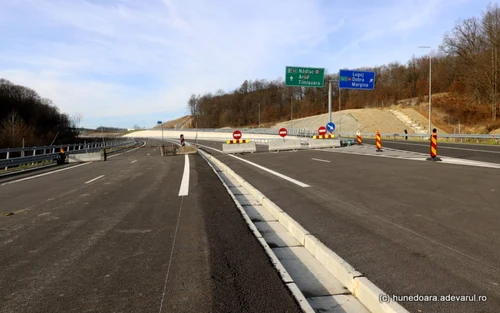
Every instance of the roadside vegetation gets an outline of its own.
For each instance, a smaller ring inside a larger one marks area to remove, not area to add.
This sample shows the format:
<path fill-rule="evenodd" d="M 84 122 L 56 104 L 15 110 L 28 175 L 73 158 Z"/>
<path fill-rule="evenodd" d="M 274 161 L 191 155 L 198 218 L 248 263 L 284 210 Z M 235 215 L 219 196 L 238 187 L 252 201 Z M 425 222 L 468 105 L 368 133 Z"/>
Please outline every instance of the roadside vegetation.
<path fill-rule="evenodd" d="M 458 21 L 452 29 L 443 36 L 442 44 L 432 51 L 432 93 L 441 95 L 433 100 L 433 109 L 445 117 L 443 121 L 455 124 L 458 120 L 464 126 L 483 132 L 489 132 L 500 128 L 500 108 L 498 104 L 499 77 L 498 73 L 499 65 L 498 54 L 500 46 L 500 9 L 498 4 L 492 4 L 486 8 L 481 16 Z M 328 80 L 337 81 L 337 73 L 327 73 L 324 88 L 285 87 L 283 79 L 268 81 L 260 79 L 244 81 L 239 88 L 230 92 L 218 91 L 214 94 L 192 95 L 188 103 L 193 125 L 200 127 L 222 127 L 248 125 L 259 125 L 259 107 L 261 125 L 289 120 L 291 116 L 298 118 L 327 112 Z M 342 109 L 389 107 L 395 105 L 414 106 L 424 110 L 428 101 L 429 55 L 418 58 L 414 56 L 405 64 L 394 62 L 385 65 L 358 69 L 376 71 L 376 86 L 374 91 L 341 90 Z M 338 93 L 336 89 L 332 99 L 333 104 L 338 103 Z M 334 105 L 334 111 L 339 107 Z"/>
<path fill-rule="evenodd" d="M 78 134 L 75 128 L 81 118 L 80 116 L 71 117 L 66 114 L 60 112 L 50 99 L 41 98 L 35 91 L 24 86 L 16 85 L 5 79 L 0 79 L 0 148 L 28 147 L 31 146 L 50 145 L 55 138 L 54 144 L 66 143 L 70 143 L 74 142 Z"/>

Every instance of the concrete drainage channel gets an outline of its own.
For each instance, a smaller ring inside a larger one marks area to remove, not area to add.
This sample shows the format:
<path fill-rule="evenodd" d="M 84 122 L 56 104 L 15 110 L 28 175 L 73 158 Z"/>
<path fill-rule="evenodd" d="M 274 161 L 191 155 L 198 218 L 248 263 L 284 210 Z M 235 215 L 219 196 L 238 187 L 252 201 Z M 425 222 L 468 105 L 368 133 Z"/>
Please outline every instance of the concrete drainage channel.
<path fill-rule="evenodd" d="M 386 294 L 361 274 L 307 231 L 280 208 L 227 166 L 211 155 L 199 149 L 198 153 L 207 161 L 224 185 L 240 211 L 249 227 L 263 247 L 284 282 L 300 305 L 304 312 L 357 313 L 409 313 L 402 306 L 394 302 L 387 303 L 379 301 L 381 295 Z"/>

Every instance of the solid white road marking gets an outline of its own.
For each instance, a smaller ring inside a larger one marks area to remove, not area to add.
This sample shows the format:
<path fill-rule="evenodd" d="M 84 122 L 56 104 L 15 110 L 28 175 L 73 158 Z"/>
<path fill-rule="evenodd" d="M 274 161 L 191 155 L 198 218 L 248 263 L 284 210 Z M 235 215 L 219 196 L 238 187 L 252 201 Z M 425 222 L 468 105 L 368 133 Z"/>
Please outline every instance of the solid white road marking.
<path fill-rule="evenodd" d="M 151 154 L 152 153 L 147 153 L 147 156 L 150 156 Z"/>
<path fill-rule="evenodd" d="M 8 185 L 11 184 L 23 181 L 29 180 L 40 177 L 68 170 L 72 169 L 89 164 L 91 163 L 84 163 L 70 167 L 65 168 L 49 172 L 36 175 L 20 179 L 4 183 L 3 182 L 0 186 Z"/>
<path fill-rule="evenodd" d="M 189 185 L 190 167 L 189 158 L 187 154 L 185 154 L 185 159 L 184 170 L 182 178 L 179 192 L 179 196 L 187 196 L 188 194 L 189 189 Z"/>
<path fill-rule="evenodd" d="M 105 176 L 106 175 L 103 175 L 99 176 L 93 179 L 86 182 L 84 183 L 87 184 L 88 184 L 97 180 Z"/>
<path fill-rule="evenodd" d="M 332 161 L 320 159 L 314 158 L 311 159 L 313 160 L 323 162 L 329 163 Z"/>
<path fill-rule="evenodd" d="M 138 161 L 136 160 L 134 160 L 130 162 L 132 164 Z"/>
<path fill-rule="evenodd" d="M 309 187 L 311 186 L 285 175 L 265 167 L 260 165 L 244 159 L 233 155 L 231 154 L 227 154 L 231 157 L 235 158 L 253 166 L 265 171 L 271 174 L 281 178 L 297 185 L 304 188 Z M 199 144 L 197 145 L 223 153 L 223 151 L 207 146 Z"/>

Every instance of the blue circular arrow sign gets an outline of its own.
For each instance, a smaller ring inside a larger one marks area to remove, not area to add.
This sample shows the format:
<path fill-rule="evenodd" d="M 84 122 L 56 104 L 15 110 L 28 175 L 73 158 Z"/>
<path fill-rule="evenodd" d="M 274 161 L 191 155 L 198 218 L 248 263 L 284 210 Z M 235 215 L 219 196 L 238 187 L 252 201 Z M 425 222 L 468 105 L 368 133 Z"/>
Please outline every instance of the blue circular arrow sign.
<path fill-rule="evenodd" d="M 328 132 L 332 133 L 335 129 L 335 124 L 333 122 L 329 122 L 326 126 Z"/>

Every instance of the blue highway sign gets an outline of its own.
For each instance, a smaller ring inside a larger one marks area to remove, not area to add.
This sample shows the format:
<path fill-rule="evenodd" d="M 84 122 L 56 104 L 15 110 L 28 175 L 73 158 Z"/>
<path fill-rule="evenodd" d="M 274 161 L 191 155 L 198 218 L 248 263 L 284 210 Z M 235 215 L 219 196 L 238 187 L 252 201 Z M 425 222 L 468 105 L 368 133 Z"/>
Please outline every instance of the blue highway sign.
<path fill-rule="evenodd" d="M 335 124 L 331 122 L 329 122 L 326 126 L 328 132 L 332 133 L 335 129 Z"/>
<path fill-rule="evenodd" d="M 158 121 L 157 124 L 162 124 L 162 121 Z"/>
<path fill-rule="evenodd" d="M 346 70 L 339 70 L 339 89 L 348 89 L 369 90 L 374 90 L 375 80 L 375 73 L 366 71 Z"/>

